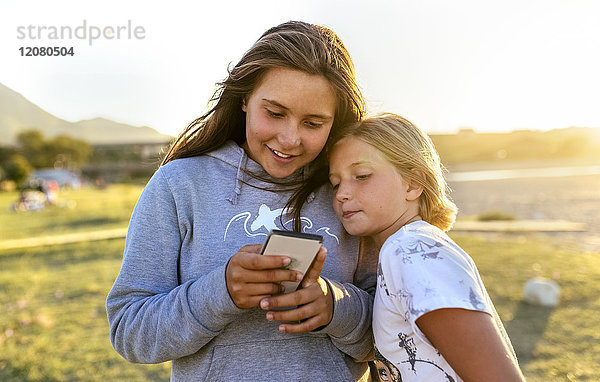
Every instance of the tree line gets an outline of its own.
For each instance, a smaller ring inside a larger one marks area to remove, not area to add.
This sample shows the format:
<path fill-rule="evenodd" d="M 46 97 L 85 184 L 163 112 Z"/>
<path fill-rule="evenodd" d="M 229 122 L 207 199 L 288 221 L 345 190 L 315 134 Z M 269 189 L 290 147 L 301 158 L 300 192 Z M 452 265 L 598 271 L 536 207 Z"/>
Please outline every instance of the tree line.
<path fill-rule="evenodd" d="M 75 169 L 79 168 L 87 162 L 92 151 L 90 144 L 85 141 L 74 138 L 67 135 L 60 135 L 53 138 L 47 138 L 38 130 L 33 129 L 24 131 L 18 134 L 16 147 L 0 147 L 0 179 L 13 181 L 18 185 L 23 183 L 34 169 L 55 167 L 60 168 Z"/>

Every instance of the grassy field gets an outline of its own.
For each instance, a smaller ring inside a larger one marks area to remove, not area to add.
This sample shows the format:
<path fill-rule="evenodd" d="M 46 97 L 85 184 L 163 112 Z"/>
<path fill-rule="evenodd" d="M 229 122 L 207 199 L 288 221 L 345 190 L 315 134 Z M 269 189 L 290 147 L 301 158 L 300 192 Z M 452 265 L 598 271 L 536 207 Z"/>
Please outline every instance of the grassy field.
<path fill-rule="evenodd" d="M 526 236 L 499 236 L 489 240 L 479 236 L 451 235 L 474 258 L 490 294 L 511 338 L 524 373 L 529 381 L 600 381 L 600 261 L 600 253 L 578 251 L 570 249 L 561 249 L 550 241 Z M 555 309 L 529 305 L 521 301 L 522 287 L 527 280 L 537 275 L 553 279 L 561 286 L 561 303 Z"/>
<path fill-rule="evenodd" d="M 34 236 L 59 234 L 94 230 L 100 228 L 105 229 L 127 226 L 133 207 L 142 189 L 142 186 L 124 185 L 112 185 L 103 190 L 94 189 L 64 190 L 60 192 L 57 206 L 39 211 L 31 211 L 11 212 L 10 207 L 18 198 L 18 194 L 14 192 L 0 192 L 0 240 L 16 239 Z"/>
<path fill-rule="evenodd" d="M 120 268 L 124 240 L 106 240 L 40 248 L 0 251 L 0 350 L 0 381 L 103 380 L 168 380 L 170 365 L 134 365 L 123 360 L 111 347 L 104 303 L 106 295 Z M 454 238 L 473 256 L 514 344 L 528 381 L 600 381 L 600 254 L 559 248 L 550 241 L 526 236 L 484 236 L 453 234 Z M 6 239 L 125 226 L 141 188 L 134 186 L 114 186 L 104 190 L 85 190 L 61 192 L 60 199 L 76 201 L 74 208 L 55 208 L 37 212 L 9 213 L 8 208 L 17 195 L 0 194 L 0 239 Z M 532 276 L 543 276 L 555 279 L 561 287 L 561 304 L 555 309 L 531 306 L 520 302 L 522 284 Z"/>
<path fill-rule="evenodd" d="M 107 293 L 119 270 L 123 247 L 122 239 L 97 242 L 74 244 L 44 248 L 0 252 L 0 303 L 3 313 L 0 318 L 0 381 L 22 381 L 143 380 L 168 380 L 170 365 L 134 365 L 123 360 L 111 347 L 104 303 Z"/>

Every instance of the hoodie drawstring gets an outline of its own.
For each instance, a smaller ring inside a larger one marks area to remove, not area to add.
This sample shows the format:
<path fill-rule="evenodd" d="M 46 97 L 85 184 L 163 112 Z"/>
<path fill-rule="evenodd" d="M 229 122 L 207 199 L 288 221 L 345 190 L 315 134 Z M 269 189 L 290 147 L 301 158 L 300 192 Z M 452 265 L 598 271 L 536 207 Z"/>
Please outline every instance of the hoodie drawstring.
<path fill-rule="evenodd" d="M 231 202 L 234 206 L 238 204 L 239 197 L 241 193 L 241 189 L 243 181 L 242 176 L 243 176 L 243 172 L 242 168 L 246 168 L 247 156 L 244 150 L 242 150 L 242 154 L 239 161 L 237 170 L 236 177 L 235 187 L 231 195 L 227 200 Z"/>

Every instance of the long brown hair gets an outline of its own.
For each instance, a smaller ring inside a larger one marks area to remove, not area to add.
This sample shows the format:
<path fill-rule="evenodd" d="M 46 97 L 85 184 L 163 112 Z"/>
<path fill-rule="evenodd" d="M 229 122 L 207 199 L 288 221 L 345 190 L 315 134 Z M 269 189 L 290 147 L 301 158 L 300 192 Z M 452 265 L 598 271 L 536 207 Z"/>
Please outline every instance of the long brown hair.
<path fill-rule="evenodd" d="M 242 102 L 255 88 L 268 69 L 272 68 L 283 67 L 302 71 L 306 73 L 325 77 L 332 86 L 336 94 L 337 102 L 331 134 L 335 133 L 339 128 L 360 120 L 365 112 L 365 101 L 356 82 L 354 66 L 350 56 L 343 43 L 335 33 L 326 27 L 298 21 L 290 21 L 267 30 L 243 56 L 237 64 L 229 71 L 229 75 L 223 82 L 217 83 L 217 88 L 209 102 L 210 108 L 208 112 L 191 122 L 173 142 L 163 159 L 161 165 L 177 159 L 202 155 L 220 147 L 228 140 L 233 140 L 240 146 L 246 139 L 246 119 L 242 107 Z M 291 203 L 295 229 L 300 230 L 300 208 L 315 186 L 327 180 L 326 159 L 322 152 L 312 163 L 315 173 L 307 181 L 297 187 Z"/>
<path fill-rule="evenodd" d="M 229 71 L 229 75 L 223 82 L 217 83 L 217 88 L 209 102 L 211 106 L 208 112 L 191 122 L 175 140 L 162 161 L 162 165 L 176 159 L 202 155 L 218 148 L 228 140 L 234 140 L 239 146 L 246 140 L 245 114 L 242 109 L 242 102 L 254 89 L 266 71 L 271 68 L 284 67 L 298 70 L 311 74 L 324 76 L 334 88 L 337 98 L 336 112 L 332 132 L 339 126 L 354 122 L 361 119 L 364 114 L 365 106 L 363 97 L 355 79 L 354 65 L 343 43 L 333 31 L 325 27 L 298 21 L 290 21 L 267 30 L 243 56 L 237 64 Z"/>

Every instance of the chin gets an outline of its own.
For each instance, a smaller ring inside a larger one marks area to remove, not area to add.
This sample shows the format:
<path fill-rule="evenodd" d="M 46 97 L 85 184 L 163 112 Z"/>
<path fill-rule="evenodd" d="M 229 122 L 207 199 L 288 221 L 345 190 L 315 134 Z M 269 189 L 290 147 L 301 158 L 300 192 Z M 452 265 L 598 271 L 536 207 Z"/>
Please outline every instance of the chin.
<path fill-rule="evenodd" d="M 275 170 L 267 171 L 268 174 L 272 177 L 278 179 L 286 178 L 294 173 L 294 171 L 284 171 L 276 169 Z"/>
<path fill-rule="evenodd" d="M 275 178 L 285 178 L 293 174 L 305 165 L 301 165 L 295 164 L 292 166 L 284 166 L 276 165 L 270 166 L 268 170 L 266 169 L 265 169 L 269 174 L 270 175 Z"/>
<path fill-rule="evenodd" d="M 368 236 L 369 233 L 366 230 L 360 229 L 356 227 L 347 227 L 344 225 L 346 232 L 353 236 Z"/>

